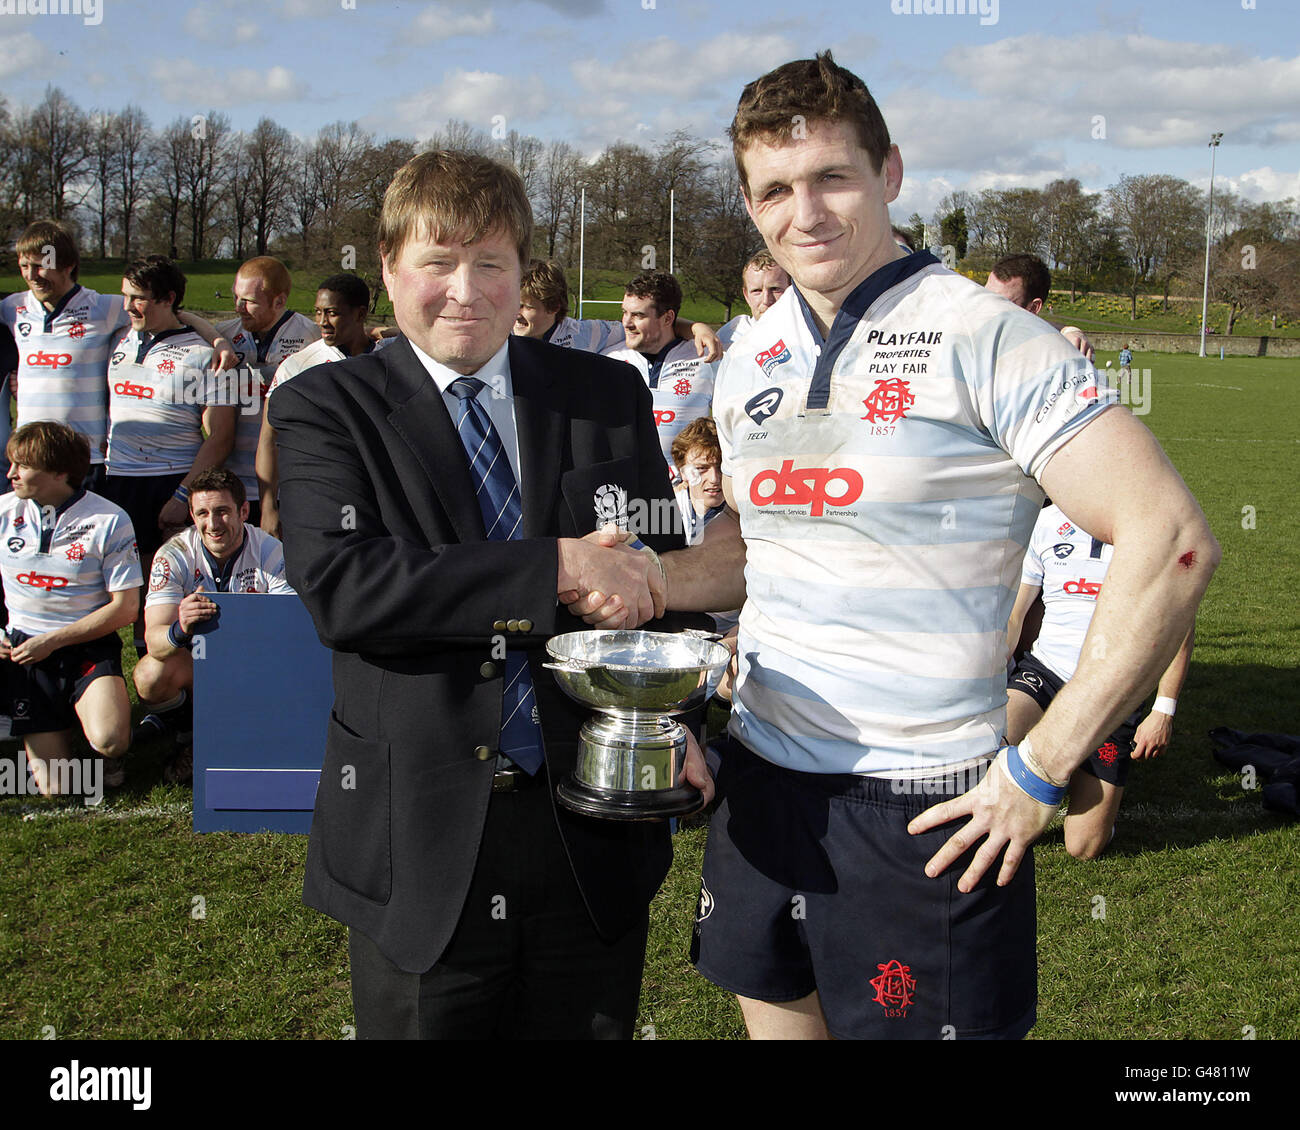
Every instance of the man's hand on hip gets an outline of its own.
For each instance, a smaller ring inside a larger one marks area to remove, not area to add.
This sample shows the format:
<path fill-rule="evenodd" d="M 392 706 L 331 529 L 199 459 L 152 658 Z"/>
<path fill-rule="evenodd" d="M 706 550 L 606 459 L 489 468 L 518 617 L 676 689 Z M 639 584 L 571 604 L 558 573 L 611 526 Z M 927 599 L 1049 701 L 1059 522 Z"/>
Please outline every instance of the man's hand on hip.
<path fill-rule="evenodd" d="M 954 833 L 925 866 L 926 874 L 933 878 L 941 874 L 956 860 L 981 839 L 985 838 L 958 883 L 959 890 L 968 894 L 1005 850 L 997 881 L 999 887 L 1010 883 L 1026 852 L 1047 827 L 1056 814 L 1059 806 L 1038 802 L 1012 782 L 1004 768 L 1007 752 L 1003 749 L 978 785 L 959 797 L 930 807 L 907 824 L 909 833 L 918 834 L 967 815 L 972 818 Z"/>

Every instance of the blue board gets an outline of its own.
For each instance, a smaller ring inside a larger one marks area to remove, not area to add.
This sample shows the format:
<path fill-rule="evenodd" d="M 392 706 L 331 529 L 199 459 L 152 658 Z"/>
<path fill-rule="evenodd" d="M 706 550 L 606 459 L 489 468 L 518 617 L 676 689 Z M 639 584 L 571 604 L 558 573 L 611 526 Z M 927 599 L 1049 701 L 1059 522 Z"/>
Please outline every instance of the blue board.
<path fill-rule="evenodd" d="M 297 597 L 242 594 L 210 594 L 221 609 L 218 629 L 204 634 L 202 658 L 195 658 L 193 825 L 195 831 L 277 832 L 308 833 L 332 701 L 331 652 L 320 643 L 308 612 Z"/>

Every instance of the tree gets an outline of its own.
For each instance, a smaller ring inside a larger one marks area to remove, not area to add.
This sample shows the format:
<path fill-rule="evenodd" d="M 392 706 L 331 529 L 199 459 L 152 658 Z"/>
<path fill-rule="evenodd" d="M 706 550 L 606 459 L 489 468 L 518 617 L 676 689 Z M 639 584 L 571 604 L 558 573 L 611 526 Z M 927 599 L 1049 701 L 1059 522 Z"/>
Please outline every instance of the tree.
<path fill-rule="evenodd" d="M 88 147 L 89 169 L 93 178 L 97 202 L 95 209 L 97 220 L 98 256 L 102 259 L 108 257 L 108 235 L 113 209 L 112 195 L 114 184 L 113 173 L 118 144 L 119 125 L 116 115 L 96 109 L 88 117 Z"/>
<path fill-rule="evenodd" d="M 1137 176 L 1123 175 L 1117 184 L 1106 190 L 1110 214 L 1118 237 L 1130 262 L 1129 283 L 1128 287 L 1131 303 L 1131 319 L 1136 319 L 1136 302 L 1139 285 L 1147 279 L 1165 247 L 1166 215 L 1178 215 L 1180 193 L 1187 182 L 1161 173 Z"/>
<path fill-rule="evenodd" d="M 230 137 L 229 118 L 223 114 L 211 112 L 192 121 L 182 180 L 185 206 L 189 223 L 192 262 L 205 258 L 215 204 L 228 179 L 226 160 Z"/>
<path fill-rule="evenodd" d="M 955 250 L 957 260 L 965 259 L 968 246 L 968 235 L 965 208 L 959 207 L 943 216 L 940 222 L 940 235 L 942 243 L 945 247 L 952 246 Z"/>
<path fill-rule="evenodd" d="M 185 172 L 190 153 L 190 121 L 182 116 L 171 122 L 155 140 L 152 164 L 156 194 L 164 208 L 168 238 L 169 256 L 174 259 L 179 258 L 178 241 L 182 196 L 185 184 Z"/>
<path fill-rule="evenodd" d="M 28 122 L 29 141 L 39 153 L 42 170 L 42 186 L 47 194 L 48 216 L 57 220 L 63 219 L 71 209 L 81 202 L 82 196 L 69 204 L 67 198 L 72 185 L 81 178 L 88 166 L 90 137 L 90 128 L 87 117 L 58 87 L 47 87 L 43 100 L 34 110 Z"/>
<path fill-rule="evenodd" d="M 539 172 L 537 193 L 534 202 L 534 214 L 540 217 L 539 229 L 545 244 L 545 257 L 555 260 L 559 254 L 561 231 L 567 216 L 571 221 L 575 203 L 579 197 L 582 172 L 582 159 L 567 142 L 557 141 L 551 143 L 542 159 Z"/>
<path fill-rule="evenodd" d="M 294 167 L 294 141 L 289 131 L 264 116 L 249 136 L 246 143 L 248 185 L 250 193 L 250 216 L 257 255 L 266 255 L 272 234 L 287 219 L 290 181 Z"/>
<path fill-rule="evenodd" d="M 742 272 L 745 264 L 763 245 L 763 240 L 753 225 L 745 208 L 738 174 L 734 161 L 725 158 L 708 169 L 704 179 L 704 208 L 700 217 L 698 242 L 685 262 L 683 272 L 696 289 L 724 304 L 729 320 L 733 307 L 743 296 Z"/>
<path fill-rule="evenodd" d="M 118 128 L 116 148 L 113 163 L 119 220 L 123 241 L 123 257 L 130 260 L 134 217 L 144 198 L 151 169 L 151 134 L 148 117 L 138 106 L 129 105 L 116 116 Z"/>

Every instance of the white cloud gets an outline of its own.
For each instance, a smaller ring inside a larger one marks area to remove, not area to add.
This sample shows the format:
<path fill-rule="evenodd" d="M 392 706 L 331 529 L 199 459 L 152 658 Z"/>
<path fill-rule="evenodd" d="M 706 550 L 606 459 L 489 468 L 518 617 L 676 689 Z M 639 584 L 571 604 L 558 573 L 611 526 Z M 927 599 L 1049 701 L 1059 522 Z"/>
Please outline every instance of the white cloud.
<path fill-rule="evenodd" d="M 492 131 L 494 117 L 501 114 L 506 120 L 506 129 L 515 128 L 526 133 L 527 117 L 538 97 L 539 79 L 522 76 L 509 77 L 492 72 L 457 70 L 447 75 L 439 84 L 398 100 L 384 116 L 384 131 L 395 136 L 412 136 L 422 140 L 439 131 L 450 118 L 462 119 L 485 131 Z"/>
<path fill-rule="evenodd" d="M 430 43 L 461 36 L 479 36 L 493 33 L 496 29 L 495 17 L 491 8 L 460 13 L 451 12 L 445 4 L 437 3 L 425 8 L 402 35 L 403 43 Z"/>
<path fill-rule="evenodd" d="M 219 11 L 209 7 L 195 7 L 188 10 L 182 23 L 182 29 L 186 37 L 213 44 L 239 44 L 252 42 L 258 38 L 260 31 L 258 24 L 251 19 L 235 20 L 230 18 L 228 8 Z"/>
<path fill-rule="evenodd" d="M 181 69 L 160 61 L 153 65 L 151 73 L 164 100 L 187 106 L 222 108 L 271 102 L 295 101 L 308 95 L 308 87 L 288 69 L 278 65 L 262 70 L 247 67 L 230 70 L 189 65 Z"/>
<path fill-rule="evenodd" d="M 1225 183 L 1234 192 L 1252 202 L 1279 201 L 1290 198 L 1300 202 L 1300 173 L 1287 170 L 1278 171 L 1269 166 L 1265 166 L 1232 176 L 1224 176 L 1220 170 L 1215 177 L 1216 195 Z M 1208 173 L 1202 180 L 1192 182 L 1204 191 L 1208 190 L 1209 180 Z"/>
<path fill-rule="evenodd" d="M 0 55 L 0 79 L 6 79 L 29 71 L 40 72 L 48 70 L 52 64 L 49 50 L 31 32 L 23 32 L 6 38 L 5 50 Z"/>

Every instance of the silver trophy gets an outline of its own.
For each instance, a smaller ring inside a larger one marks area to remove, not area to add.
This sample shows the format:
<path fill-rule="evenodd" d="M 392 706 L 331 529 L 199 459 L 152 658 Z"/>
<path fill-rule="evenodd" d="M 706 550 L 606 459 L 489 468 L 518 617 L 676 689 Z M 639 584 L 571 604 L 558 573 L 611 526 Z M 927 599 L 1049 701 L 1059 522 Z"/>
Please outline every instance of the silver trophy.
<path fill-rule="evenodd" d="M 671 717 L 697 707 L 714 693 L 731 659 L 729 650 L 706 633 L 687 632 L 672 634 L 637 631 L 589 631 L 564 634 L 549 641 L 546 648 L 556 662 L 544 664 L 572 699 L 599 712 L 581 726 L 577 759 L 573 773 L 556 789 L 561 804 L 574 811 L 599 818 L 645 820 L 690 814 L 703 806 L 703 795 L 684 778 L 687 730 Z"/>

